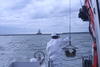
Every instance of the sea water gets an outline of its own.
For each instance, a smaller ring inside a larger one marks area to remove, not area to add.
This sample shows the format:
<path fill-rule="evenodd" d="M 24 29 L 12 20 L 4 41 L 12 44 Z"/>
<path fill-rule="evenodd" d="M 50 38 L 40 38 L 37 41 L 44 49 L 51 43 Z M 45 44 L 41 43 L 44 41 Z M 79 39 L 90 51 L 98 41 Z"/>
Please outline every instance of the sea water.
<path fill-rule="evenodd" d="M 37 51 L 41 51 L 45 53 L 43 54 L 46 54 L 45 47 L 46 49 L 47 42 L 51 39 L 50 36 L 51 35 L 34 35 L 30 34 L 32 35 L 12 35 L 4 36 L 6 35 L 0 36 L 0 67 L 7 67 L 13 62 L 29 62 L 30 59 L 34 57 L 34 53 Z M 64 61 L 65 67 L 66 67 L 66 64 L 69 67 L 82 67 L 82 61 L 81 57 L 83 56 L 87 56 L 92 54 L 91 40 L 91 36 L 89 34 L 85 33 L 77 33 L 79 34 L 74 34 L 70 35 L 72 36 L 72 45 L 78 48 L 77 50 L 76 57 L 72 58 L 68 57 L 65 57 L 65 63 Z M 68 37 L 68 34 L 64 34 L 60 36 L 63 38 Z M 78 58 L 80 59 L 77 59 Z"/>

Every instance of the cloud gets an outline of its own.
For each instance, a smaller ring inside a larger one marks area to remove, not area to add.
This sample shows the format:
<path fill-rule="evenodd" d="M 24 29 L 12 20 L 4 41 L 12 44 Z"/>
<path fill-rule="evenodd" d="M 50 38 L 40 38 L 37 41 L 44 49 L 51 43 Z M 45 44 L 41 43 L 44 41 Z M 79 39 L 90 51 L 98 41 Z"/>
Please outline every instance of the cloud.
<path fill-rule="evenodd" d="M 1 29 L 7 29 L 9 30 L 5 33 L 9 32 L 10 33 L 14 32 L 13 33 L 17 33 L 22 31 L 22 33 L 26 33 L 28 32 L 30 33 L 35 32 L 39 29 L 41 29 L 45 32 L 50 32 L 54 31 L 55 32 L 59 31 L 62 32 L 60 31 L 64 32 L 67 31 L 68 33 L 68 28 L 66 30 L 66 27 L 68 27 L 68 22 L 67 23 L 65 22 L 70 20 L 68 19 L 69 13 L 69 0 L 8 0 L 10 1 L 6 0 L 0 0 L 0 27 L 1 27 L 0 31 L 1 33 Z M 77 12 L 80 6 L 80 1 L 78 0 L 74 0 L 72 1 L 71 2 L 71 8 L 73 9 L 71 9 L 74 16 L 72 17 L 75 21 L 77 18 Z M 75 27 L 75 25 L 72 26 L 77 29 L 80 27 Z M 80 21 L 79 19 L 76 21 Z M 80 23 L 79 23 L 80 25 L 82 24 Z M 60 30 L 57 30 L 58 29 Z M 16 29 L 16 32 L 15 31 Z M 23 31 L 24 30 L 26 31 Z M 13 32 L 10 32 L 11 31 Z"/>
<path fill-rule="evenodd" d="M 2 9 L 1 14 L 5 14 L 3 15 L 4 17 L 13 16 L 13 18 L 12 19 L 17 17 L 22 18 L 26 18 L 24 19 L 28 18 L 31 19 L 32 17 L 32 19 L 36 18 L 34 19 L 39 18 L 43 18 L 55 16 L 62 16 L 66 15 L 69 10 L 69 0 L 9 0 L 9 2 L 5 2 L 8 0 L 4 0 L 2 1 L 0 0 L 0 5 L 1 3 L 0 8 Z M 72 1 L 71 5 L 72 7 L 72 11 L 74 10 L 78 10 L 77 9 L 75 6 L 79 5 L 79 4 L 78 0 L 74 0 L 76 1 Z"/>

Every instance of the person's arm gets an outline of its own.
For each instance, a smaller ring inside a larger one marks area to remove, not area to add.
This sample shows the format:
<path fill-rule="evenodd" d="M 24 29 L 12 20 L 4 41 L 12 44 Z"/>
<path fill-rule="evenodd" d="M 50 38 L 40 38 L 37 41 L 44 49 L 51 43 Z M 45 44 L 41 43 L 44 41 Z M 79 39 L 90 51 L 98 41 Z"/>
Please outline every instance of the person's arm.
<path fill-rule="evenodd" d="M 46 57 L 47 61 L 49 61 L 49 57 L 50 58 L 48 54 L 49 50 L 49 47 L 50 43 L 47 43 L 46 52 Z"/>
<path fill-rule="evenodd" d="M 64 38 L 64 40 L 67 44 L 69 41 L 69 37 L 65 37 L 67 38 Z"/>
<path fill-rule="evenodd" d="M 48 59 L 49 58 L 48 51 L 48 47 L 46 47 L 46 58 Z M 48 44 L 47 43 L 47 45 L 48 45 Z"/>
<path fill-rule="evenodd" d="M 46 62 L 46 66 L 49 67 L 50 67 L 50 58 L 48 54 L 49 50 L 49 46 L 48 48 L 49 43 L 48 42 L 46 49 L 46 59 L 48 59 L 44 62 Z"/>
<path fill-rule="evenodd" d="M 67 36 L 64 40 L 63 38 L 63 43 L 62 48 L 65 49 L 69 44 L 69 38 Z"/>

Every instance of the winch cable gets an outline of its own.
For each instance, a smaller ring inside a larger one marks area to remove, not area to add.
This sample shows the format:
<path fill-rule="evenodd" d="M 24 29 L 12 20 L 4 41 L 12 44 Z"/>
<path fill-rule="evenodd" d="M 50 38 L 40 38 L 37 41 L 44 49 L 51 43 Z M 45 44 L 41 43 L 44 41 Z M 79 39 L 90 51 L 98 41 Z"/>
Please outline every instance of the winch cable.
<path fill-rule="evenodd" d="M 72 45 L 71 42 L 71 0 L 69 0 L 69 45 L 71 46 Z"/>

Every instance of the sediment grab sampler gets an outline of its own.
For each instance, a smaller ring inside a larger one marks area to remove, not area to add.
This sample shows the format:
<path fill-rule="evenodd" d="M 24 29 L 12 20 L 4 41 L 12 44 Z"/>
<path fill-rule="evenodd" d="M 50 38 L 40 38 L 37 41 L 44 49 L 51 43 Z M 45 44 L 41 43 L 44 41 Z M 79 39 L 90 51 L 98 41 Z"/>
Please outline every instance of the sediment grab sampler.
<path fill-rule="evenodd" d="M 76 55 L 76 51 L 77 47 L 72 46 L 72 42 L 71 33 L 71 0 L 69 0 L 69 45 L 64 48 L 65 54 L 67 57 L 75 57 Z"/>
<path fill-rule="evenodd" d="M 65 55 L 68 57 L 75 57 L 76 55 L 76 50 L 77 48 L 71 45 L 69 45 L 64 49 L 65 51 Z"/>

